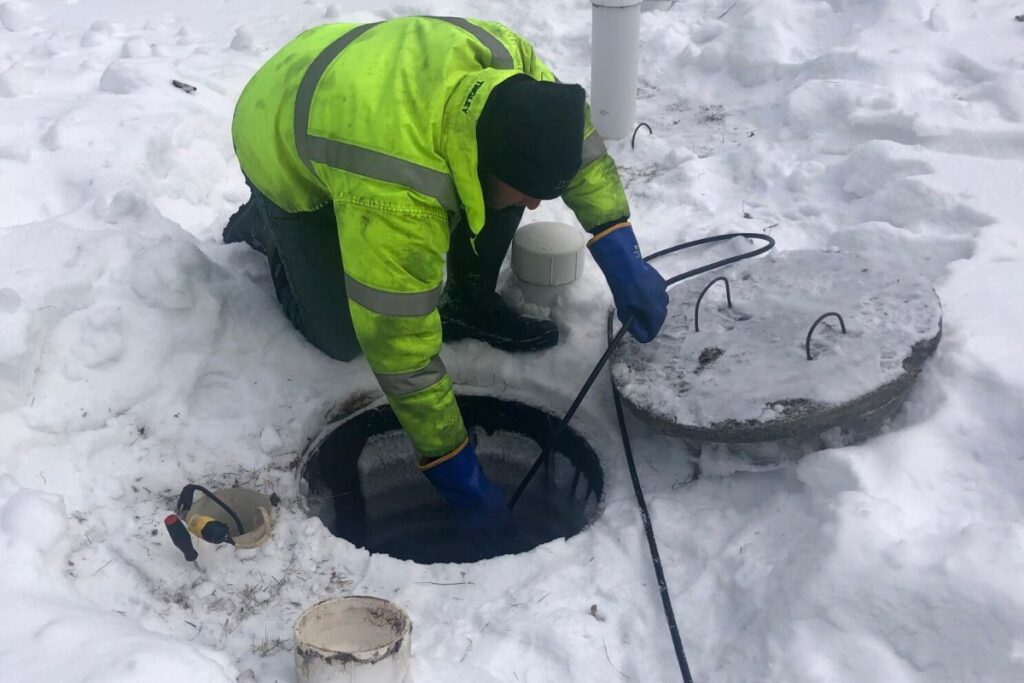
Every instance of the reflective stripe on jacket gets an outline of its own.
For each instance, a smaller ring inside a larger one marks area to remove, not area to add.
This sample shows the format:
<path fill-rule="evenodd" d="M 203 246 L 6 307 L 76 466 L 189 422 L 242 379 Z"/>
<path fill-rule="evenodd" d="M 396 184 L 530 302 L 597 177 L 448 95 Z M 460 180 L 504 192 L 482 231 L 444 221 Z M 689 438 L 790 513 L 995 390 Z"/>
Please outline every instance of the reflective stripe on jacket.
<path fill-rule="evenodd" d="M 436 308 L 441 293 L 450 229 L 463 210 L 474 235 L 483 227 L 485 206 L 477 171 L 476 121 L 492 89 L 504 80 L 521 72 L 548 82 L 555 78 L 524 39 L 499 23 L 455 18 L 406 17 L 368 25 L 328 24 L 306 31 L 275 54 L 249 81 L 236 106 L 231 135 L 243 171 L 252 183 L 285 211 L 309 211 L 334 202 L 350 308 L 358 340 L 393 409 L 417 449 L 428 458 L 447 453 L 467 436 L 441 357 L 441 324 Z M 628 206 L 616 168 L 588 119 L 584 143 L 583 166 L 562 197 L 587 230 L 628 215 Z"/>

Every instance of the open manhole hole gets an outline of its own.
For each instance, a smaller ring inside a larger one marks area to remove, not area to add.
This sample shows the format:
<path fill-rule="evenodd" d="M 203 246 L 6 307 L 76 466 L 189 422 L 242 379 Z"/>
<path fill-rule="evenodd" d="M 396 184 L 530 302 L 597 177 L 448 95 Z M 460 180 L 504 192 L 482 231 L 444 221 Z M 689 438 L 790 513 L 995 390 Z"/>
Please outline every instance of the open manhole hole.
<path fill-rule="evenodd" d="M 416 466 L 417 455 L 390 408 L 386 404 L 354 414 L 328 426 L 308 451 L 302 474 L 304 489 L 311 512 L 321 518 L 332 533 L 372 552 L 423 563 L 471 562 L 496 556 L 523 552 L 551 540 L 574 535 L 596 516 L 603 491 L 603 476 L 598 457 L 583 437 L 570 428 L 564 431 L 555 450 L 518 501 L 514 512 L 515 534 L 485 549 L 465 539 L 459 532 L 457 511 L 448 506 Z M 458 400 L 466 426 L 475 440 L 477 453 L 486 475 L 503 489 L 507 500 L 529 470 L 558 421 L 555 416 L 522 403 L 490 397 L 460 396 Z"/>

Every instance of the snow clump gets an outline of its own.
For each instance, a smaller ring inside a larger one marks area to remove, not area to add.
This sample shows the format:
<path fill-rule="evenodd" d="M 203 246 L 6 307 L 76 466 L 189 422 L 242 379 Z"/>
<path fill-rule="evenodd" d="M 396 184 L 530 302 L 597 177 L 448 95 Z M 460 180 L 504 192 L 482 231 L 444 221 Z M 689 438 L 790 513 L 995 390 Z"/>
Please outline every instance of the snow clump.
<path fill-rule="evenodd" d="M 32 23 L 30 18 L 27 12 L 20 3 L 7 2 L 0 5 L 0 27 L 12 32 L 24 31 L 31 27 Z"/>

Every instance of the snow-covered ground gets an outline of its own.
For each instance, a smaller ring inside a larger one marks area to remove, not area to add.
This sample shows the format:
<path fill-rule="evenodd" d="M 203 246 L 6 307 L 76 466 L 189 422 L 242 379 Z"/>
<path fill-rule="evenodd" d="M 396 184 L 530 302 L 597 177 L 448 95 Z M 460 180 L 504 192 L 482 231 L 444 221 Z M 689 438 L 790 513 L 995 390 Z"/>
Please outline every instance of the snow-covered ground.
<path fill-rule="evenodd" d="M 415 621 L 410 683 L 470 681 L 671 681 L 679 679 L 615 429 L 607 381 L 595 386 L 573 424 L 596 443 L 607 470 L 606 509 L 585 533 L 523 555 L 468 565 L 423 566 L 369 554 L 330 534 L 299 502 L 296 458 L 347 396 L 376 386 L 363 362 L 333 363 L 303 341 L 280 314 L 262 256 L 218 239 L 227 217 L 247 195 L 228 136 L 232 105 L 247 79 L 276 48 L 313 23 L 422 14 L 479 16 L 501 20 L 531 39 L 562 80 L 589 83 L 590 4 L 583 2 L 368 2 L 5 0 L 0 5 L 0 673 L 3 682 L 295 681 L 290 627 L 304 608 L 332 595 L 369 594 L 397 601 Z M 678 443 L 633 424 L 634 443 L 691 667 L 700 682 L 1024 681 L 1024 250 L 1019 231 L 1024 183 L 1024 27 L 1021 3 L 998 0 L 694 0 L 643 14 L 639 116 L 654 132 L 609 144 L 626 182 L 645 250 L 726 231 L 769 231 L 781 249 L 830 248 L 900 263 L 927 276 L 943 300 L 944 338 L 906 407 L 888 431 L 860 446 L 823 451 L 775 471 L 740 471 L 728 461 L 690 485 L 690 458 Z M 443 357 L 457 382 L 564 412 L 603 347 L 607 291 L 593 266 L 550 312 L 565 332 L 559 348 L 529 356 L 508 356 L 471 341 L 448 347 Z M 239 482 L 283 498 L 273 539 L 255 552 L 201 546 L 202 574 L 181 558 L 160 527 L 177 491 L 188 480 L 210 486 Z M 565 206 L 552 201 L 527 219 L 572 220 Z M 197 86 L 194 95 L 174 87 L 172 78 Z"/>

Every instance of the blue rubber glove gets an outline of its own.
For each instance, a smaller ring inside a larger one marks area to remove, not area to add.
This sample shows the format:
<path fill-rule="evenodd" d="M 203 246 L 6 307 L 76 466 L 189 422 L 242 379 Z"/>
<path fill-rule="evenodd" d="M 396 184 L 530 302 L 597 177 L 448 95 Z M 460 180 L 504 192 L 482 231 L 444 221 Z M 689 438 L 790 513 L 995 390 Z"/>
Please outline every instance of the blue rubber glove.
<path fill-rule="evenodd" d="M 623 323 L 632 315 L 635 319 L 628 329 L 633 337 L 641 343 L 651 342 L 657 335 L 667 315 L 668 298 L 665 281 L 655 268 L 644 262 L 633 230 L 629 223 L 624 222 L 599 234 L 588 243 L 591 253 L 604 274 L 614 299 L 618 318 Z"/>
<path fill-rule="evenodd" d="M 485 476 L 480 466 L 473 446 L 467 439 L 462 446 L 451 454 L 433 461 L 421 462 L 420 469 L 450 505 L 463 511 L 468 527 L 480 530 L 503 530 L 510 524 L 511 515 L 502 490 Z"/>

